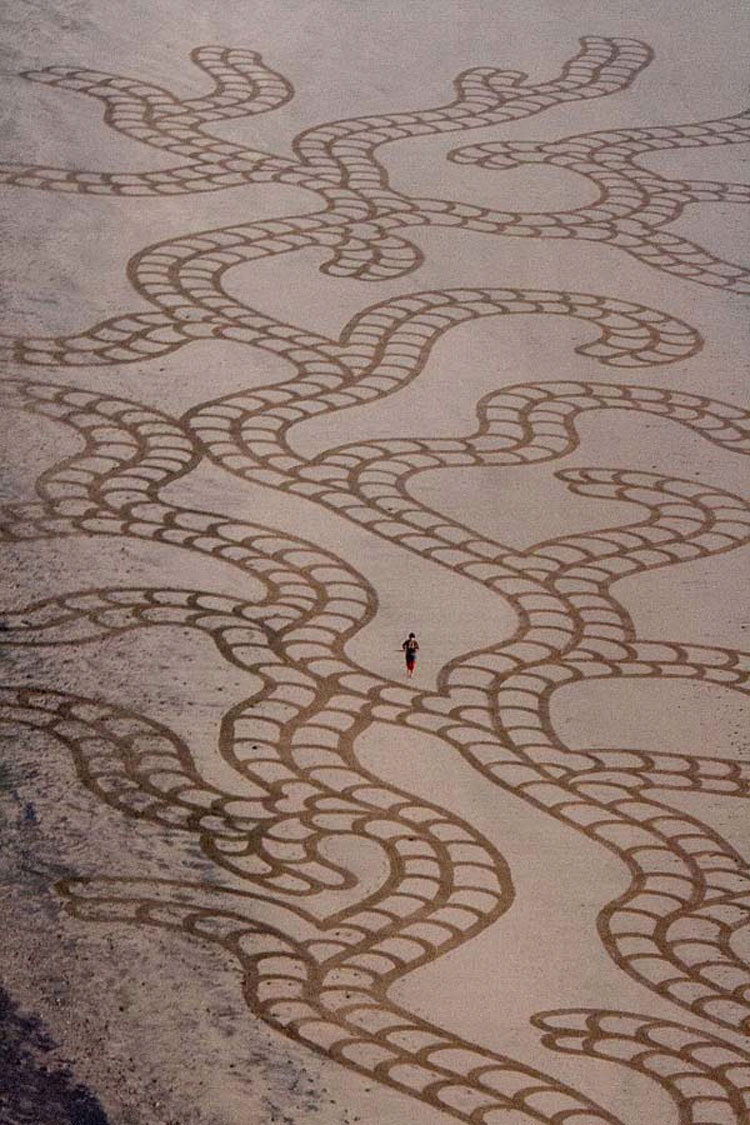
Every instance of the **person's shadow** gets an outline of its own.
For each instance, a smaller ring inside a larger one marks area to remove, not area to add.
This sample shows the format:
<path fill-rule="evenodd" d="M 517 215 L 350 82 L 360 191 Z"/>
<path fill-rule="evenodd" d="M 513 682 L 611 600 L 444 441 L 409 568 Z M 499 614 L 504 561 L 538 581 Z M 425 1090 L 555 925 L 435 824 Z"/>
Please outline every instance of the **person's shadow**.
<path fill-rule="evenodd" d="M 0 1125 L 109 1125 L 107 1116 L 96 1097 L 83 1086 L 75 1082 L 72 1072 L 66 1067 L 45 1065 L 44 1057 L 54 1049 L 55 1044 L 37 1017 L 21 1014 L 18 1006 L 0 986 Z"/>

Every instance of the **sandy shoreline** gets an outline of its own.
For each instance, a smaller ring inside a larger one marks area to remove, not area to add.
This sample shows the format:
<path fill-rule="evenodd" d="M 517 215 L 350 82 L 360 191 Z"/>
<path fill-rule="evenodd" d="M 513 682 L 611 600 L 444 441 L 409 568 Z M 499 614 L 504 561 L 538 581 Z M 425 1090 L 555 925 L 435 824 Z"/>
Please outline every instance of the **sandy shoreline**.
<path fill-rule="evenodd" d="M 199 13 L 182 3 L 16 3 L 4 14 L 2 203 L 2 566 L 0 718 L 0 1117 L 10 1125 L 319 1125 L 561 1122 L 743 1122 L 750 1111 L 750 1041 L 747 681 L 747 401 L 747 203 L 746 19 L 739 5 L 630 4 L 460 3 L 231 2 Z M 421 642 L 415 677 L 407 681 L 399 645 L 412 628 Z"/>

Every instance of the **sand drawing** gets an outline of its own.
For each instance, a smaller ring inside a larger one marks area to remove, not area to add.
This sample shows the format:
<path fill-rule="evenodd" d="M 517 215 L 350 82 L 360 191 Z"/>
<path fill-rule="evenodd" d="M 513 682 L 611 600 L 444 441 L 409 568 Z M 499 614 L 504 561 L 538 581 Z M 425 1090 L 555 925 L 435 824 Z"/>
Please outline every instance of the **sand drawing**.
<path fill-rule="evenodd" d="M 36 499 L 3 507 L 5 542 L 89 536 L 129 537 L 220 560 L 237 573 L 236 597 L 201 589 L 112 586 L 55 594 L 7 613 L 2 644 L 81 645 L 123 632 L 176 624 L 208 634 L 226 662 L 253 675 L 261 685 L 224 716 L 215 750 L 234 781 L 225 789 L 202 777 L 193 748 L 158 721 L 107 702 L 34 686 L 1 688 L 2 718 L 45 731 L 70 750 L 81 784 L 119 813 L 192 835 L 218 872 L 213 883 L 121 878 L 115 870 L 62 882 L 57 889 L 76 918 L 167 928 L 218 944 L 242 965 L 245 1003 L 255 1016 L 321 1054 L 473 1125 L 617 1122 L 617 1116 L 556 1076 L 556 1051 L 610 1059 L 645 1074 L 669 1093 L 683 1122 L 744 1122 L 750 1112 L 750 1057 L 737 1036 L 750 1034 L 750 974 L 732 939 L 750 922 L 750 868 L 720 833 L 669 802 L 675 790 L 748 798 L 750 766 L 729 756 L 567 746 L 551 721 L 554 691 L 576 681 L 668 677 L 748 693 L 749 654 L 673 636 L 641 636 L 613 590 L 618 579 L 734 550 L 750 540 L 750 509 L 744 498 L 702 482 L 615 466 L 564 467 L 556 475 L 575 494 L 638 505 L 639 521 L 551 539 L 519 551 L 415 500 L 409 482 L 421 471 L 477 466 L 514 467 L 555 461 L 579 446 L 578 416 L 593 411 L 657 416 L 732 454 L 750 453 L 750 412 L 711 397 L 627 381 L 627 372 L 689 360 L 704 344 L 698 330 L 663 310 L 601 294 L 512 287 L 504 276 L 494 288 L 417 289 L 360 310 L 336 338 L 246 305 L 224 287 L 231 267 L 316 246 L 331 252 L 324 273 L 374 282 L 414 274 L 424 260 L 408 229 L 439 225 L 496 236 L 593 240 L 689 283 L 747 293 L 748 271 L 666 229 L 690 205 L 750 200 L 744 185 L 666 178 L 638 163 L 642 154 L 667 148 L 736 144 L 750 138 L 747 114 L 693 124 L 586 133 L 548 142 L 492 140 L 453 150 L 450 159 L 492 170 L 535 162 L 570 169 L 597 187 L 597 203 L 561 212 L 503 213 L 457 201 L 410 198 L 392 188 L 378 150 L 392 142 L 521 120 L 573 101 L 608 97 L 626 89 L 651 62 L 651 49 L 637 40 L 588 37 L 556 78 L 536 84 L 517 71 L 481 67 L 458 75 L 454 100 L 436 108 L 331 122 L 300 133 L 289 156 L 254 150 L 210 133 L 209 124 L 272 111 L 292 98 L 292 86 L 251 50 L 200 46 L 191 58 L 215 84 L 208 95 L 183 99 L 145 80 L 57 66 L 26 75 L 33 81 L 101 100 L 108 127 L 174 156 L 174 168 L 126 173 L 3 164 L 2 181 L 13 188 L 129 198 L 207 192 L 260 183 L 300 185 L 320 198 L 319 211 L 187 233 L 144 248 L 127 263 L 135 307 L 63 336 L 0 337 L 5 359 L 46 373 L 10 371 L 0 386 L 4 407 L 50 418 L 78 434 L 82 449 L 39 475 Z M 392 1001 L 392 984 L 475 937 L 514 907 L 513 870 L 491 842 L 453 810 L 428 803 L 364 768 L 356 741 L 374 723 L 429 733 L 495 785 L 619 857 L 631 883 L 599 914 L 599 938 L 615 965 L 673 1009 L 673 1020 L 607 1009 L 543 1011 L 533 1021 L 549 1053 L 549 1072 L 467 1040 Z M 378 613 L 377 591 L 347 560 L 289 530 L 174 504 L 163 490 L 207 460 L 238 479 L 293 494 L 493 593 L 518 617 L 515 635 L 446 662 L 435 690 L 375 674 L 352 659 L 346 644 Z M 573 318 L 583 324 L 578 379 L 503 385 L 477 402 L 474 432 L 357 441 L 305 458 L 294 446 L 294 427 L 304 420 L 397 395 L 424 371 L 437 340 L 473 319 L 518 316 Z M 288 380 L 200 402 L 177 417 L 130 399 L 55 382 L 54 369 L 142 363 L 206 338 L 236 342 L 287 360 Z M 374 890 L 325 846 L 333 840 L 366 841 L 383 854 L 389 875 Z M 266 591 L 263 600 L 242 595 L 248 575 Z"/>

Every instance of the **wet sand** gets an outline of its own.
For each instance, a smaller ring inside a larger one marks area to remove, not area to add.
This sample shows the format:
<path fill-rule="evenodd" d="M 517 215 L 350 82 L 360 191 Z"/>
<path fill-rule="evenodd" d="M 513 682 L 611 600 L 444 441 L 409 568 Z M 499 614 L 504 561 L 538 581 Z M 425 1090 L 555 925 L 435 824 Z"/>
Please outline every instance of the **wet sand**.
<path fill-rule="evenodd" d="M 199 13 L 182 1 L 13 3 L 3 15 L 2 314 L 2 566 L 0 728 L 0 1118 L 12 1125 L 341 1125 L 701 1122 L 744 1123 L 750 1112 L 750 996 L 746 573 L 748 273 L 746 19 L 740 5 L 486 3 L 229 2 Z M 413 629 L 421 644 L 414 678 L 406 678 L 400 642 Z"/>

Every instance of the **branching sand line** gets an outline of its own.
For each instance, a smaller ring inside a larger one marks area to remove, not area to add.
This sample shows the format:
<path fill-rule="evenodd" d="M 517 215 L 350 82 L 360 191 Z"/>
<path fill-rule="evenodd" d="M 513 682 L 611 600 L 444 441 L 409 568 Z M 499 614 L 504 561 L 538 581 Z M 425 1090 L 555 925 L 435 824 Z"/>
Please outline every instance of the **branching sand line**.
<path fill-rule="evenodd" d="M 664 178 L 641 167 L 639 155 L 667 148 L 731 144 L 750 139 L 746 115 L 689 125 L 582 134 L 553 142 L 490 142 L 455 150 L 452 160 L 494 169 L 539 162 L 573 171 L 597 186 L 597 203 L 565 212 L 503 213 L 454 201 L 411 198 L 393 190 L 375 151 L 389 142 L 520 120 L 557 105 L 624 90 L 652 60 L 649 47 L 634 40 L 589 37 L 556 79 L 534 85 L 521 72 L 479 67 L 457 76 L 454 102 L 440 107 L 329 123 L 299 134 L 288 157 L 249 149 L 208 133 L 208 124 L 273 110 L 292 97 L 292 86 L 251 51 L 201 46 L 191 57 L 215 81 L 212 93 L 184 100 L 144 81 L 57 66 L 26 77 L 101 100 L 108 126 L 182 161 L 168 171 L 117 173 L 4 164 L 3 182 L 19 188 L 127 197 L 205 192 L 251 183 L 292 183 L 318 194 L 323 209 L 308 215 L 195 232 L 146 247 L 127 266 L 141 308 L 61 337 L 1 338 L 7 360 L 47 368 L 141 363 L 201 339 L 231 340 L 287 359 L 289 380 L 196 404 L 181 418 L 114 396 L 9 374 L 1 386 L 4 405 L 55 420 L 78 433 L 84 449 L 40 474 L 34 502 L 5 506 L 1 525 L 6 542 L 99 535 L 141 539 L 221 560 L 239 572 L 237 597 L 187 588 L 83 587 L 10 612 L 0 640 L 22 645 L 81 645 L 130 630 L 176 625 L 208 633 L 226 661 L 261 684 L 224 716 L 216 750 L 234 781 L 225 790 L 202 777 L 194 750 L 162 723 L 102 700 L 8 684 L 0 697 L 3 719 L 44 731 L 70 749 L 81 784 L 121 814 L 194 835 L 222 882 L 120 878 L 115 871 L 59 884 L 69 911 L 80 918 L 159 926 L 217 943 L 240 961 L 248 1008 L 278 1030 L 351 1068 L 474 1125 L 508 1120 L 615 1124 L 616 1116 L 555 1077 L 423 1020 L 390 1000 L 392 984 L 495 924 L 513 903 L 512 871 L 493 844 L 453 810 L 425 802 L 363 766 L 356 741 L 374 722 L 433 734 L 494 784 L 618 855 L 631 877 L 630 887 L 600 912 L 599 937 L 616 965 L 649 990 L 715 1027 L 714 1035 L 618 1010 L 545 1012 L 534 1019 L 548 1047 L 633 1066 L 667 1089 L 685 1122 L 743 1122 L 750 1109 L 747 1056 L 720 1029 L 750 1034 L 750 978 L 731 938 L 750 921 L 750 872 L 746 861 L 717 832 L 668 803 L 673 790 L 748 797 L 750 770 L 731 758 L 623 749 L 580 750 L 561 741 L 549 714 L 555 690 L 581 680 L 671 677 L 748 692 L 749 658 L 741 652 L 640 635 L 612 591 L 617 579 L 733 550 L 750 539 L 750 513 L 743 499 L 716 487 L 617 466 L 568 467 L 556 475 L 576 494 L 641 506 L 640 522 L 551 539 L 519 552 L 415 500 L 408 483 L 420 471 L 475 466 L 520 466 L 558 459 L 578 447 L 577 418 L 590 410 L 633 412 L 672 421 L 726 452 L 749 453 L 750 413 L 704 395 L 587 379 L 503 386 L 477 402 L 477 428 L 469 435 L 362 440 L 305 459 L 294 448 L 295 424 L 397 393 L 423 372 L 434 344 L 454 326 L 488 316 L 550 315 L 591 322 L 580 363 L 633 369 L 687 360 L 703 346 L 699 332 L 664 311 L 598 294 L 511 288 L 450 289 L 410 293 L 366 308 L 334 339 L 252 308 L 225 292 L 222 278 L 233 266 L 310 247 L 332 251 L 324 273 L 374 282 L 407 275 L 423 261 L 403 229 L 436 225 L 504 236 L 596 240 L 685 281 L 746 293 L 748 272 L 664 229 L 691 203 L 749 201 L 747 187 Z M 377 676 L 351 658 L 346 645 L 377 613 L 377 592 L 348 561 L 290 532 L 166 502 L 161 491 L 209 459 L 237 478 L 294 494 L 490 591 L 517 614 L 513 637 L 446 663 L 432 692 Z M 373 889 L 325 848 L 332 840 L 367 841 L 382 854 L 387 876 Z M 243 574 L 264 586 L 263 599 L 242 598 Z M 331 908 L 331 891 L 349 893 Z"/>

